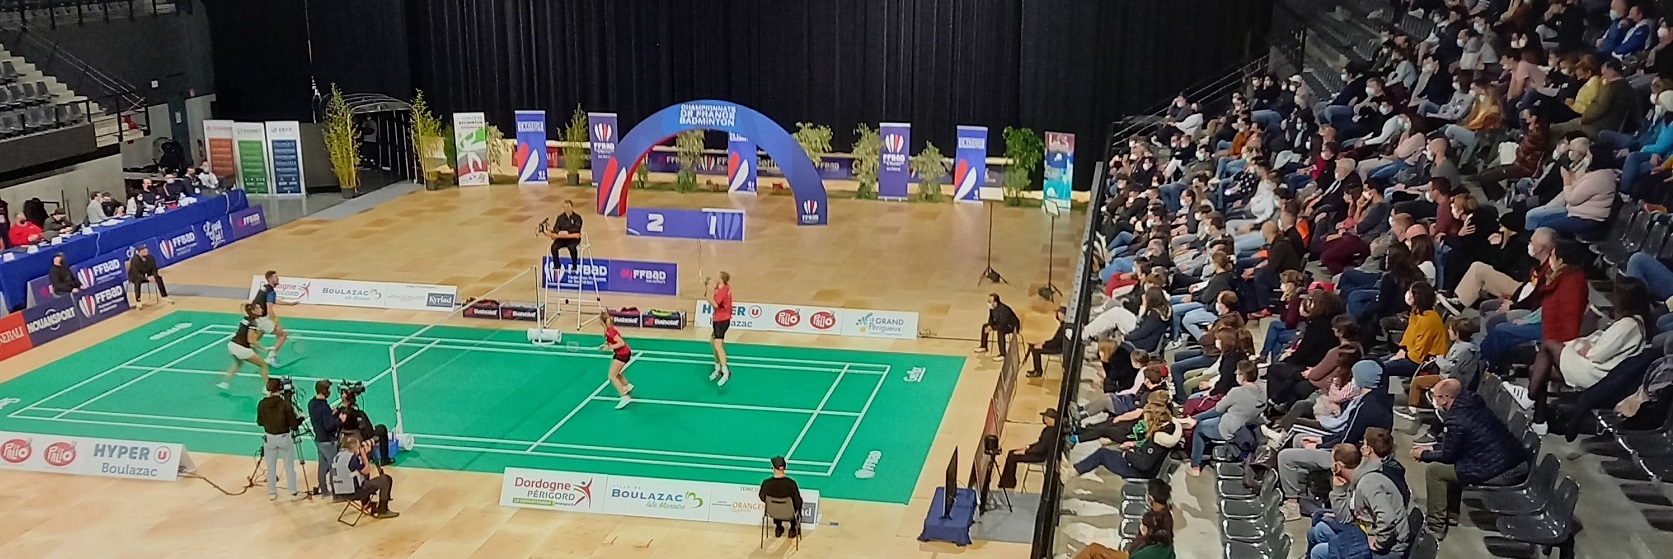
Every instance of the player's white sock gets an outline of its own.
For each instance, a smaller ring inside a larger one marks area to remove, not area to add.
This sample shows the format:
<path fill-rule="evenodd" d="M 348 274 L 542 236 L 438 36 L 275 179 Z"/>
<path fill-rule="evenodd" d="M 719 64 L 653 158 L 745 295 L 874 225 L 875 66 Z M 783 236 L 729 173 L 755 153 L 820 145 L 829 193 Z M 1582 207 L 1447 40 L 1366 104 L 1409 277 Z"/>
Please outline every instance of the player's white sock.
<path fill-rule="evenodd" d="M 633 384 L 629 383 L 624 386 L 623 392 L 624 395 L 631 393 L 635 387 Z"/>
<path fill-rule="evenodd" d="M 719 370 L 720 376 L 718 382 L 718 386 L 724 386 L 728 382 L 730 378 L 730 373 L 725 368 Z"/>
<path fill-rule="evenodd" d="M 625 408 L 632 402 L 632 397 L 624 395 L 619 398 L 618 402 L 614 408 L 618 410 Z"/>
<path fill-rule="evenodd" d="M 279 361 L 277 358 L 277 350 L 270 350 L 267 354 L 267 360 L 269 365 L 275 367 L 280 366 Z"/>

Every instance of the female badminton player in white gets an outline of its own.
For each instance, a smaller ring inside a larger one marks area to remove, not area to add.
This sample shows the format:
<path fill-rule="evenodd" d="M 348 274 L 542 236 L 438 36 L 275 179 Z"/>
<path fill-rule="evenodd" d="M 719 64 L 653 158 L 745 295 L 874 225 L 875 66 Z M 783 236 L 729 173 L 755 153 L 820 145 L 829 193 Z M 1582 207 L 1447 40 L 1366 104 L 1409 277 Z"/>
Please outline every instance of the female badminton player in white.
<path fill-rule="evenodd" d="M 598 348 L 614 352 L 608 375 L 608 380 L 615 388 L 620 396 L 615 409 L 621 410 L 632 402 L 630 394 L 634 387 L 625 377 L 624 372 L 626 367 L 632 359 L 632 352 L 625 340 L 615 327 L 609 312 L 601 312 L 600 318 L 605 327 L 605 343 Z"/>
<path fill-rule="evenodd" d="M 261 318 L 261 307 L 252 303 L 244 305 L 246 315 L 239 324 L 237 331 L 229 341 L 227 349 L 233 360 L 232 364 L 222 381 L 217 386 L 223 390 L 230 389 L 230 382 L 236 375 L 243 362 L 248 362 L 257 366 L 261 372 L 262 387 L 266 387 L 269 376 L 268 365 L 258 354 L 263 348 L 259 343 L 264 333 L 257 323 Z"/>

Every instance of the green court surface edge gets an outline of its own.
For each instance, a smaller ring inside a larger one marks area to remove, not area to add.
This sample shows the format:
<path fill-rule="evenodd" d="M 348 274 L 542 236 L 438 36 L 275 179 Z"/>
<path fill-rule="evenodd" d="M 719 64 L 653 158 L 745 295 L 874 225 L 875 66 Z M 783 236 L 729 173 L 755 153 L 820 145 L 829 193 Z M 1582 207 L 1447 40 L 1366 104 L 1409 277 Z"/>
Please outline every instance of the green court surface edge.
<path fill-rule="evenodd" d="M 723 388 L 707 380 L 713 366 L 708 342 L 634 337 L 634 329 L 622 330 L 637 355 L 626 371 L 636 401 L 625 410 L 615 411 L 616 395 L 605 379 L 610 355 L 596 349 L 602 340 L 597 333 L 567 334 L 563 343 L 545 348 L 528 343 L 524 329 L 471 328 L 467 319 L 455 319 L 442 326 L 289 318 L 282 321 L 293 337 L 273 375 L 293 378 L 303 407 L 317 379 L 364 381 L 368 388 L 360 402 L 375 421 L 394 427 L 394 376 L 398 375 L 405 431 L 416 438 L 416 448 L 399 455 L 398 466 L 497 473 L 513 467 L 730 483 L 757 483 L 768 474 L 768 457 L 789 455 L 792 478 L 830 498 L 899 503 L 909 500 L 965 362 L 964 357 L 728 343 L 733 379 Z M 253 423 L 261 389 L 255 368 L 246 364 L 229 392 L 213 386 L 231 361 L 224 347 L 238 320 L 233 314 L 177 311 L 0 384 L 0 430 L 184 444 L 188 451 L 255 456 L 262 431 Z M 317 458 L 310 437 L 301 441 L 310 462 Z M 398 373 L 390 374 L 392 346 Z M 423 329 L 421 337 L 396 344 Z"/>

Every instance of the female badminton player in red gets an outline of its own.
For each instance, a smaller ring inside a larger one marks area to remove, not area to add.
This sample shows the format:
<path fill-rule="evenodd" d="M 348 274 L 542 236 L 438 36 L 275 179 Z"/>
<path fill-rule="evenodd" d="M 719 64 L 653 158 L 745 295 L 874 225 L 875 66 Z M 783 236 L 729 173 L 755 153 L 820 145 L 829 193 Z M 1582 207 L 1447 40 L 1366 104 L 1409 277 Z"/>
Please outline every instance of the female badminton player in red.
<path fill-rule="evenodd" d="M 601 314 L 601 320 L 605 327 L 605 343 L 598 349 L 613 351 L 613 356 L 608 375 L 608 380 L 615 388 L 619 395 L 619 400 L 615 408 L 619 410 L 625 408 L 632 400 L 630 394 L 634 387 L 625 377 L 624 372 L 632 357 L 632 352 L 625 340 L 613 324 L 610 314 L 606 311 Z"/>

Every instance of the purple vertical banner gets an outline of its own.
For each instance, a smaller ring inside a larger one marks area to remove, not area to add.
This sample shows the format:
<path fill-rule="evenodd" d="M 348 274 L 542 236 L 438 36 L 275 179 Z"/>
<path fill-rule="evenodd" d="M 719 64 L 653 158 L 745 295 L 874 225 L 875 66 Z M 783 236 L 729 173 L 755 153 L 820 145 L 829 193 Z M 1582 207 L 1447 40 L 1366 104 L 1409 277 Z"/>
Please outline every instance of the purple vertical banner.
<path fill-rule="evenodd" d="M 604 171 L 614 154 L 619 133 L 616 113 L 588 113 L 591 165 L 594 186 L 598 186 L 605 180 Z"/>
<path fill-rule="evenodd" d="M 881 144 L 878 180 L 878 198 L 884 200 L 905 200 L 909 197 L 908 184 L 910 173 L 909 163 L 910 133 L 910 123 L 881 123 L 879 129 Z"/>
<path fill-rule="evenodd" d="M 516 132 L 516 148 L 514 160 L 518 170 L 519 184 L 548 184 L 548 168 L 546 144 L 547 136 L 545 111 L 536 110 L 530 111 L 520 110 L 515 112 Z"/>
<path fill-rule="evenodd" d="M 745 137 L 737 134 L 729 134 L 727 174 L 728 178 L 728 192 L 733 193 L 757 193 L 757 184 L 758 158 L 755 145 Z"/>
<path fill-rule="evenodd" d="M 960 125 L 957 129 L 956 161 L 954 170 L 955 200 L 961 202 L 980 202 L 979 190 L 985 185 L 988 131 L 986 127 Z"/>

